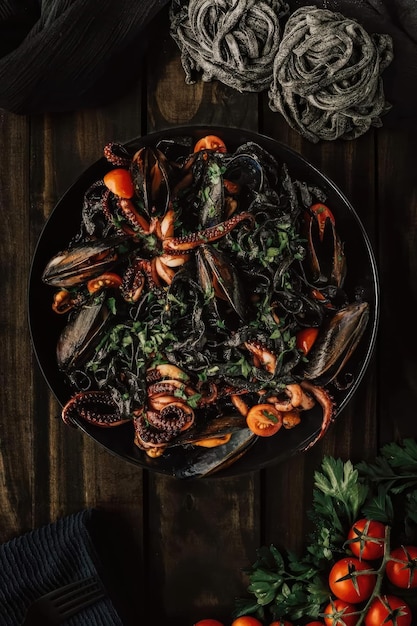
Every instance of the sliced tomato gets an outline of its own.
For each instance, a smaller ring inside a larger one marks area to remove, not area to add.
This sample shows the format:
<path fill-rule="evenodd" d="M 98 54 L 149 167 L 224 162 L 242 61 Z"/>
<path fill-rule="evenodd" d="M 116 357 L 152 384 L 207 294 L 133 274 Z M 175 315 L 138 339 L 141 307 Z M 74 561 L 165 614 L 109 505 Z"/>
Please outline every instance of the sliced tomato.
<path fill-rule="evenodd" d="M 194 149 L 194 153 L 203 150 L 211 150 L 223 153 L 227 152 L 226 144 L 224 142 L 221 138 L 215 135 L 207 135 L 196 142 Z"/>
<path fill-rule="evenodd" d="M 122 283 L 122 279 L 118 274 L 109 272 L 108 273 L 104 273 L 97 277 L 88 281 L 87 286 L 88 291 L 92 294 L 97 292 L 103 289 L 110 288 L 115 288 L 119 287 Z"/>
<path fill-rule="evenodd" d="M 318 332 L 318 328 L 309 327 L 300 330 L 296 335 L 296 347 L 306 355 L 308 354 L 315 342 L 317 338 Z"/>
<path fill-rule="evenodd" d="M 266 403 L 253 406 L 249 411 L 246 417 L 247 426 L 254 434 L 263 437 L 268 437 L 277 433 L 280 429 L 282 425 L 282 414 L 271 404 Z"/>
<path fill-rule="evenodd" d="M 107 173 L 103 178 L 104 183 L 109 190 L 119 197 L 129 199 L 133 197 L 134 193 L 134 187 L 131 174 L 128 170 L 121 168 L 116 168 Z"/>

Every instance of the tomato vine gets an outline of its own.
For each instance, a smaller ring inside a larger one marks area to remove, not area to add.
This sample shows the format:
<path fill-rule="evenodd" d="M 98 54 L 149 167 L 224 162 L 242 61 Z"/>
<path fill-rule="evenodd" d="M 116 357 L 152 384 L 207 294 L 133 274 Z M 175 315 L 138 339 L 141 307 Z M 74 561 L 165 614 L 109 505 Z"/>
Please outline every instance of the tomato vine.
<path fill-rule="evenodd" d="M 332 596 L 329 586 L 329 574 L 334 564 L 347 555 L 352 555 L 347 538 L 352 525 L 361 518 L 383 523 L 387 526 L 384 554 L 375 566 L 376 584 L 370 599 L 356 609 L 356 624 L 366 624 L 366 612 L 375 600 L 385 593 L 392 593 L 392 587 L 386 576 L 386 566 L 390 559 L 390 548 L 402 545 L 417 545 L 417 441 L 405 438 L 401 443 L 390 443 L 381 448 L 378 456 L 372 461 L 363 461 L 356 464 L 331 457 L 324 457 L 320 471 L 315 472 L 312 505 L 309 516 L 314 526 L 303 555 L 299 556 L 273 545 L 260 547 L 257 551 L 257 559 L 245 572 L 249 580 L 248 597 L 237 599 L 234 615 L 254 615 L 268 625 L 272 620 L 287 619 L 307 622 L 312 619 L 320 619 Z M 395 596 L 406 597 L 417 617 L 417 599 L 415 589 L 406 591 L 395 588 Z"/>

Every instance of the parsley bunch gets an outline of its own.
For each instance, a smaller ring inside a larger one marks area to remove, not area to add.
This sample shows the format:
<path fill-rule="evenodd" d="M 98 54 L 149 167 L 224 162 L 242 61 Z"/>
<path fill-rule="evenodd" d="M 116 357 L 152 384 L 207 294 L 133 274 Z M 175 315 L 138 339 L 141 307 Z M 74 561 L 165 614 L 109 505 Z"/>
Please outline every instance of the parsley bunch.
<path fill-rule="evenodd" d="M 257 550 L 257 561 L 245 571 L 249 580 L 248 592 L 250 597 L 236 600 L 235 616 L 252 614 L 266 623 L 284 618 L 293 620 L 316 619 L 329 599 L 327 576 L 334 562 L 347 554 L 344 545 L 350 526 L 361 516 L 391 525 L 391 530 L 402 543 L 417 542 L 417 441 L 407 438 L 401 443 L 391 443 L 382 447 L 378 456 L 371 462 L 363 461 L 355 465 L 332 457 L 324 457 L 320 471 L 315 472 L 315 486 L 310 517 L 315 526 L 303 555 L 299 556 L 273 545 L 263 546 Z"/>

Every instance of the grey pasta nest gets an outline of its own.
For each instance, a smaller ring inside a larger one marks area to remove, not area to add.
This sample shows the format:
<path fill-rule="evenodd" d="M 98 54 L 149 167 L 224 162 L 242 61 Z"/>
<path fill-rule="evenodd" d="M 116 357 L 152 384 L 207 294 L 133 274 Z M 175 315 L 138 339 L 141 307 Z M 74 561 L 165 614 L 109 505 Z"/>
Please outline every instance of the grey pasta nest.
<path fill-rule="evenodd" d="M 278 51 L 282 33 L 280 22 L 281 18 L 288 14 L 289 8 L 285 0 L 191 0 L 187 2 L 180 0 L 173 0 L 170 9 L 170 29 L 171 35 L 181 50 L 181 59 L 187 85 L 196 82 L 196 77 L 200 71 L 204 81 L 217 80 L 239 91 L 257 92 L 268 89 L 272 79 L 274 60 Z"/>
<path fill-rule="evenodd" d="M 279 49 L 274 61 L 273 79 L 269 91 L 269 104 L 271 109 L 282 114 L 290 126 L 314 143 L 321 139 L 332 140 L 339 138 L 353 139 L 363 134 L 372 126 L 381 126 L 380 116 L 387 112 L 391 106 L 385 100 L 381 73 L 393 59 L 392 39 L 389 35 L 379 34 L 369 35 L 358 22 L 333 11 L 309 6 L 298 9 L 290 16 L 286 24 Z"/>

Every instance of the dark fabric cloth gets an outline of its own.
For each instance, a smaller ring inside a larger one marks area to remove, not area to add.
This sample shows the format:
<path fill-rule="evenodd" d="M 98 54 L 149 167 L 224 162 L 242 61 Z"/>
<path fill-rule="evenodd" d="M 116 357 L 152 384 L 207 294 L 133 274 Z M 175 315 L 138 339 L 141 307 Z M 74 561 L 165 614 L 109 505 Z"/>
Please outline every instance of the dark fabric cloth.
<path fill-rule="evenodd" d="M 147 29 L 152 19 L 169 0 L 40 0 L 0 0 L 0 108 L 22 114 L 65 111 L 100 105 L 116 98 L 134 84 L 141 72 L 142 55 L 146 45 Z"/>
<path fill-rule="evenodd" d="M 41 595 L 59 587 L 90 576 L 97 576 L 105 585 L 105 571 L 94 541 L 96 524 L 102 524 L 102 519 L 98 511 L 88 509 L 63 518 L 53 523 L 27 533 L 0 546 L 0 626 L 17 626 L 21 624 L 28 606 Z M 70 619 L 72 626 L 122 626 L 123 623 L 109 596 L 106 596 Z"/>
<path fill-rule="evenodd" d="M 23 114 L 66 111 L 104 104 L 119 97 L 122 93 L 134 85 L 141 73 L 142 58 L 155 16 L 171 0 L 27 0 L 0 0 L 0 108 Z M 417 0 L 288 0 L 292 12 L 305 4 L 334 10 L 358 20 L 369 33 L 386 33 L 392 36 L 394 44 L 394 59 L 383 75 L 386 97 L 393 109 L 384 117 L 383 123 L 407 127 L 411 124 L 417 124 Z"/>

